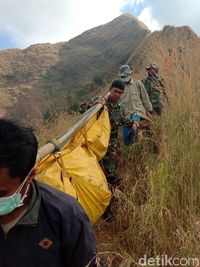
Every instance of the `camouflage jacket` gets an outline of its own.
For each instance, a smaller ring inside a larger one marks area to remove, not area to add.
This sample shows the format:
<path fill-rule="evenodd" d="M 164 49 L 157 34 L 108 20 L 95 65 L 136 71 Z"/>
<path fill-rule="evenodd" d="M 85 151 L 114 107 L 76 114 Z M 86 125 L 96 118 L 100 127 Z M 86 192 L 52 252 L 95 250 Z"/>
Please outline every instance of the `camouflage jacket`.
<path fill-rule="evenodd" d="M 163 98 L 163 94 L 166 98 L 165 84 L 164 79 L 158 78 L 160 77 L 155 77 L 148 75 L 146 79 L 144 80 L 143 81 L 145 88 L 148 94 L 148 95 L 153 107 L 162 107 Z"/>
<path fill-rule="evenodd" d="M 133 124 L 133 122 L 128 115 L 125 114 L 125 111 L 123 105 L 119 102 L 118 102 L 114 104 L 109 101 L 109 97 L 106 101 L 106 107 L 107 105 L 110 121 L 111 126 L 110 145 L 118 143 L 118 137 L 119 127 L 124 126 L 130 126 L 130 128 Z M 93 102 L 102 97 L 98 96 L 94 96 L 88 103 L 83 103 L 80 107 L 80 112 L 82 113 L 84 112 L 91 107 Z"/>

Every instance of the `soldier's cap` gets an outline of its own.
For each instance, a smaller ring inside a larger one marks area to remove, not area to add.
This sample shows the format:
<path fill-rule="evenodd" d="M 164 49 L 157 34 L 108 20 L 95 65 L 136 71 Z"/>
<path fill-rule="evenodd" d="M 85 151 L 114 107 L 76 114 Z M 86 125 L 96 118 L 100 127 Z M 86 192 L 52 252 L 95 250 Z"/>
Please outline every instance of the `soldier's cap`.
<path fill-rule="evenodd" d="M 149 70 L 151 68 L 155 69 L 157 72 L 159 70 L 159 66 L 155 63 L 150 63 L 146 68 L 146 70 Z"/>
<path fill-rule="evenodd" d="M 123 90 L 125 89 L 125 84 L 120 80 L 114 80 L 112 83 L 110 88 L 117 88 Z"/>
<path fill-rule="evenodd" d="M 121 65 L 119 69 L 119 73 L 118 76 L 122 77 L 120 78 L 125 78 L 131 75 L 132 73 L 132 71 L 129 65 Z"/>

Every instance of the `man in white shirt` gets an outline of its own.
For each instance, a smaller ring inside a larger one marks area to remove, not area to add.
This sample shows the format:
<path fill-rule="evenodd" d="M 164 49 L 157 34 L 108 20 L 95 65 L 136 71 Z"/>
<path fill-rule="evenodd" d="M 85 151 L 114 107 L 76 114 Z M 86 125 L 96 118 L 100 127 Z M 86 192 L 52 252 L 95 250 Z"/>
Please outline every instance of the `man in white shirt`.
<path fill-rule="evenodd" d="M 151 113 L 153 109 L 147 93 L 143 84 L 140 80 L 134 80 L 132 77 L 132 70 L 129 65 L 122 65 L 119 69 L 119 75 L 121 79 L 125 84 L 125 89 L 124 93 L 121 98 L 121 102 L 125 108 L 125 112 L 129 114 L 131 119 L 135 121 L 140 121 L 149 120 L 147 113 L 149 112 Z M 123 131 L 123 139 L 125 144 L 129 144 L 133 142 L 133 134 L 130 135 L 130 129 L 124 126 Z"/>

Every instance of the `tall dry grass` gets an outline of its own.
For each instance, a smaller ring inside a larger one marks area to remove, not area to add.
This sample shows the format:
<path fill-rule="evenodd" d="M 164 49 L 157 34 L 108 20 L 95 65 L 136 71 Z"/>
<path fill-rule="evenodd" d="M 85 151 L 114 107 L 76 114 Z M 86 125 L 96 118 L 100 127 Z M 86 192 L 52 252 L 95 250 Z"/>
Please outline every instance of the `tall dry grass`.
<path fill-rule="evenodd" d="M 121 254 L 124 258 L 120 266 L 136 266 L 139 259 L 145 255 L 149 257 L 166 254 L 173 257 L 200 257 L 200 146 L 200 94 L 199 75 L 194 68 L 191 70 L 188 65 L 188 72 L 182 69 L 176 67 L 168 80 L 170 104 L 166 105 L 162 117 L 154 118 L 153 132 L 152 136 L 129 148 L 122 150 L 121 166 L 120 173 L 123 178 L 121 192 L 116 199 L 114 208 L 115 214 L 113 225 L 115 233 L 113 241 L 113 250 Z M 119 266 L 114 264 L 109 266 Z"/>
<path fill-rule="evenodd" d="M 200 75 L 198 71 L 199 56 L 194 52 L 191 59 L 185 58 L 169 71 L 166 78 L 170 103 L 165 108 L 162 117 L 154 118 L 154 124 L 152 128 L 152 136 L 148 137 L 128 148 L 122 148 L 120 163 L 120 174 L 122 181 L 120 191 L 116 194 L 114 206 L 114 218 L 112 223 L 106 227 L 98 225 L 96 229 L 102 237 L 98 245 L 100 250 L 107 262 L 105 266 L 119 266 L 123 267 L 136 266 L 140 258 L 144 256 L 151 257 L 166 254 L 173 257 L 200 257 L 200 163 L 200 128 Z M 62 114 L 54 124 L 42 126 L 38 137 L 41 144 L 61 133 L 75 119 Z M 111 251 L 104 254 L 105 249 Z"/>
<path fill-rule="evenodd" d="M 38 127 L 37 132 L 36 132 L 40 147 L 46 143 L 50 140 L 55 138 L 63 132 L 67 131 L 67 130 L 72 124 L 78 120 L 79 113 L 69 114 L 66 112 L 62 112 L 58 114 L 56 119 L 53 122 L 49 123 L 50 122 L 46 123 L 45 122 L 41 123 L 40 127 Z"/>

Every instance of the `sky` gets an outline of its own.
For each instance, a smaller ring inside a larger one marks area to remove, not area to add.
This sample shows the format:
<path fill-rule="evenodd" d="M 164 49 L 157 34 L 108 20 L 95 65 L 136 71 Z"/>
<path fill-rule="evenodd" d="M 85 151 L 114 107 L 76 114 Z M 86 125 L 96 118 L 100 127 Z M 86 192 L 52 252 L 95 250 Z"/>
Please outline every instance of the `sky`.
<path fill-rule="evenodd" d="M 17 48 L 25 48 L 33 44 L 40 43 L 54 43 L 62 41 L 67 41 L 83 32 L 92 28 L 106 23 L 124 13 L 130 13 L 146 24 L 151 31 L 160 30 L 165 25 L 181 26 L 188 25 L 200 36 L 200 0 L 109 0 L 22 0 L 0 0 L 0 49 Z"/>

